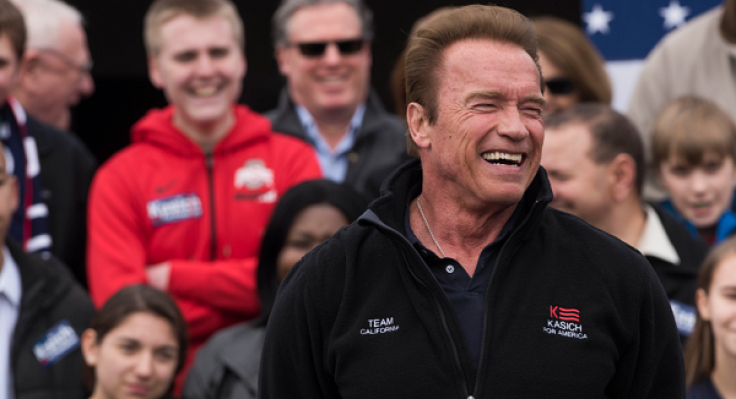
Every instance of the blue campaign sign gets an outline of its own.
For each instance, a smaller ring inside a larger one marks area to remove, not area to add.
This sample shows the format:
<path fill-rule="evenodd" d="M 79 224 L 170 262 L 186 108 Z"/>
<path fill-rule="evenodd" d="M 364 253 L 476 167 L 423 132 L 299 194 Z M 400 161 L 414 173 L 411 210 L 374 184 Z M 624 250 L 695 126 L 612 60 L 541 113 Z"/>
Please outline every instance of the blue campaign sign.
<path fill-rule="evenodd" d="M 678 27 L 683 25 L 696 16 L 721 4 L 720 0 L 582 0 L 583 14 L 582 18 L 583 28 L 589 37 L 607 61 L 614 61 L 644 59 L 650 51 L 659 41 L 665 35 Z"/>

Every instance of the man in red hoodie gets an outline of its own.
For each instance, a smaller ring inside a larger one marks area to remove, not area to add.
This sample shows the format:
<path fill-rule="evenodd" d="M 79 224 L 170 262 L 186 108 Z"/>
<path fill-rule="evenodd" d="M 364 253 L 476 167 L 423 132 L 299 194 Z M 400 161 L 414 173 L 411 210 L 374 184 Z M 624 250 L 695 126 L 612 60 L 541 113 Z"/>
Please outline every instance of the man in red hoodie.
<path fill-rule="evenodd" d="M 236 103 L 246 69 L 243 26 L 236 9 L 229 0 L 158 0 L 153 3 L 145 18 L 145 35 L 150 77 L 153 84 L 164 91 L 170 106 L 161 110 L 152 110 L 132 128 L 132 145 L 117 154 L 100 169 L 92 184 L 89 211 L 88 274 L 90 292 L 96 306 L 100 306 L 115 292 L 128 284 L 146 283 L 165 291 L 175 298 L 189 324 L 191 347 L 188 361 L 210 335 L 219 329 L 256 316 L 259 310 L 256 288 L 255 271 L 261 235 L 276 202 L 289 187 L 304 180 L 320 177 L 320 170 L 312 149 L 302 141 L 272 132 L 267 119 Z"/>

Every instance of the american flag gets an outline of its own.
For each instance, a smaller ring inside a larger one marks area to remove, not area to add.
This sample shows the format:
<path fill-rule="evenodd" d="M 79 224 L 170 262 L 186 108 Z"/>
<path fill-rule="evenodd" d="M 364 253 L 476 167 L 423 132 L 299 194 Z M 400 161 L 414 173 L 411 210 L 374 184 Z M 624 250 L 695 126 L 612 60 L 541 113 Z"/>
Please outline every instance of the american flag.
<path fill-rule="evenodd" d="M 613 107 L 620 111 L 625 112 L 638 77 L 643 60 L 664 35 L 683 25 L 696 16 L 721 4 L 719 0 L 582 0 L 582 16 L 583 28 L 588 36 L 606 60 L 606 67 L 612 82 L 614 92 Z"/>

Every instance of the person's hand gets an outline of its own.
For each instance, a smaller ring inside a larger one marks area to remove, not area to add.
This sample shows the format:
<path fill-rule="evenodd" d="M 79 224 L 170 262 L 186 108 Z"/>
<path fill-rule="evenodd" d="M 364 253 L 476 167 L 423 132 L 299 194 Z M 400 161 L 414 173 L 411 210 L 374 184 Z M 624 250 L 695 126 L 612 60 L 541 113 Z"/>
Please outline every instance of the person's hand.
<path fill-rule="evenodd" d="M 147 278 L 149 285 L 153 287 L 163 291 L 167 291 L 169 283 L 170 273 L 171 268 L 169 262 L 164 262 L 156 265 L 151 265 L 146 268 L 146 272 Z"/>

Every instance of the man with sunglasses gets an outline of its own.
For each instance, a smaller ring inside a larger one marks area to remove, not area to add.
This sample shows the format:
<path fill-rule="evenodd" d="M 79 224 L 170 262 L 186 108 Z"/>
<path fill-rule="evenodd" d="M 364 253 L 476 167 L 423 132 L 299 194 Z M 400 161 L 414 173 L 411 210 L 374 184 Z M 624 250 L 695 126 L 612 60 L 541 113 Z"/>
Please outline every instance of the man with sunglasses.
<path fill-rule="evenodd" d="M 387 113 L 370 84 L 372 25 L 372 14 L 361 0 L 284 0 L 273 17 L 275 52 L 280 71 L 286 77 L 287 86 L 283 91 L 277 108 L 265 114 L 272 120 L 274 130 L 306 140 L 315 148 L 324 176 L 338 182 L 345 182 L 369 197 L 376 198 L 382 179 L 405 159 L 404 125 L 394 116 Z"/>

